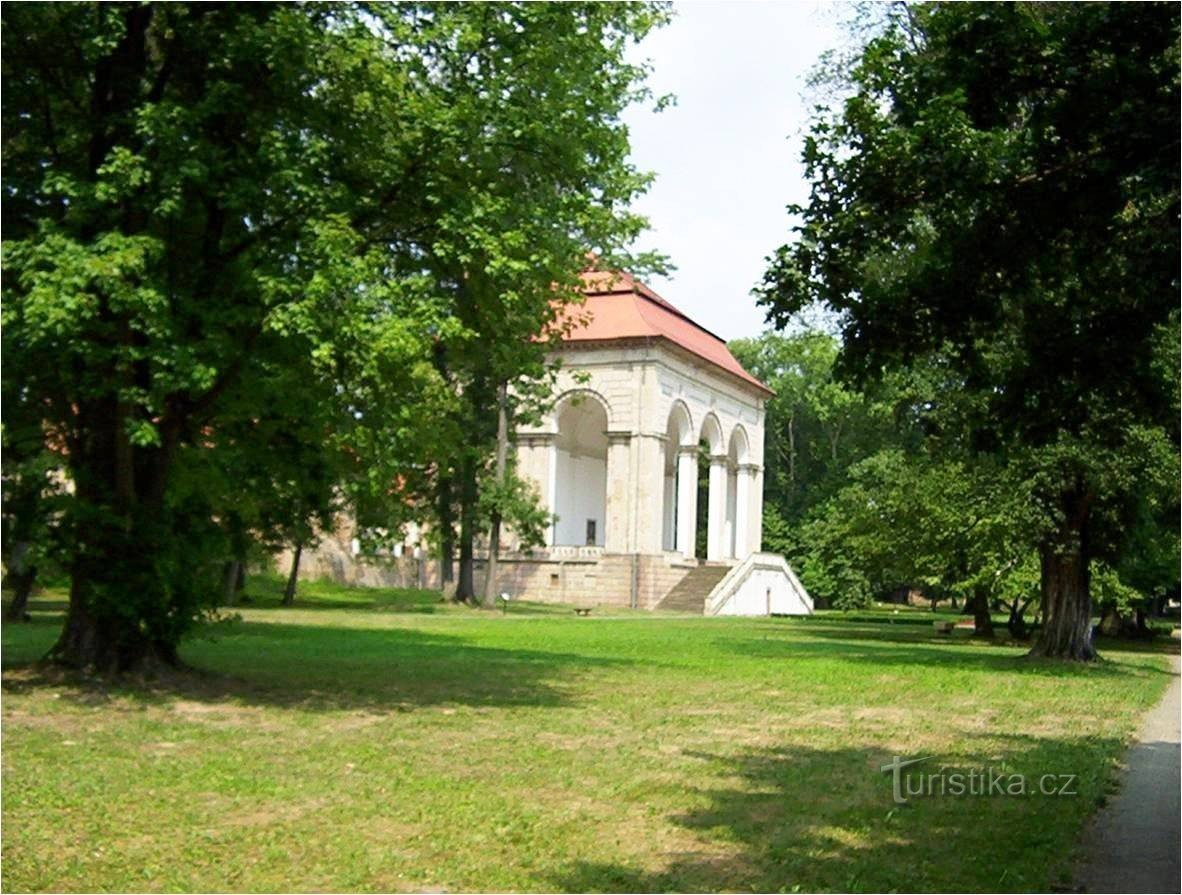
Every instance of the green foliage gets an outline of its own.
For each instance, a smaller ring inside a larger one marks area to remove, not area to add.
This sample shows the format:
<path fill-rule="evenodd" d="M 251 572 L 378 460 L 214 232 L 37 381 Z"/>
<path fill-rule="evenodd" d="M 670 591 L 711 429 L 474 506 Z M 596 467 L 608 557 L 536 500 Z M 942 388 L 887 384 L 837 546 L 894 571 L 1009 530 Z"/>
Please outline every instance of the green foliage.
<path fill-rule="evenodd" d="M 483 521 L 496 517 L 500 518 L 513 533 L 519 549 L 525 550 L 542 546 L 545 542 L 547 531 L 554 521 L 553 515 L 543 506 L 535 484 L 530 480 L 522 478 L 510 470 L 503 481 L 498 482 L 493 478 L 483 485 L 478 504 L 479 518 Z"/>
<path fill-rule="evenodd" d="M 802 579 L 808 589 L 832 587 L 835 581 L 853 577 L 849 571 L 836 575 L 832 570 L 857 569 L 862 579 L 855 588 L 860 602 L 900 587 L 918 587 L 931 597 L 958 596 L 966 598 L 977 591 L 993 596 L 1031 548 L 1033 519 L 1026 510 L 1023 485 L 989 463 L 972 463 L 947 455 L 906 454 L 898 450 L 884 450 L 851 468 L 849 483 L 808 519 L 801 536 L 809 558 L 803 565 Z M 815 585 L 808 575 L 818 575 Z"/>
<path fill-rule="evenodd" d="M 889 386 L 875 390 L 858 390 L 839 380 L 835 366 L 841 344 L 829 332 L 805 330 L 787 335 L 766 332 L 757 338 L 732 341 L 728 346 L 743 365 L 777 393 L 768 401 L 765 431 L 765 501 L 775 504 L 786 520 L 797 521 L 812 507 L 826 500 L 840 487 L 850 466 L 887 443 L 895 443 L 899 437 L 894 421 L 896 395 Z"/>
<path fill-rule="evenodd" d="M 1124 612 L 1139 604 L 1143 604 L 1144 595 L 1123 582 L 1116 570 L 1104 563 L 1096 563 L 1092 571 L 1092 584 L 1095 600 L 1099 606 L 1114 606 Z"/>
<path fill-rule="evenodd" d="M 1138 507 L 1176 502 L 1179 206 L 1179 13 L 1175 4 L 963 4 L 915 4 L 880 17 L 850 72 L 842 101 L 818 109 L 803 155 L 812 190 L 808 204 L 790 209 L 799 217 L 795 240 L 772 258 L 761 297 L 779 324 L 818 301 L 837 314 L 842 330 L 841 370 L 862 383 L 899 369 L 945 369 L 937 416 L 947 437 L 1012 469 L 1041 518 L 1039 541 L 1048 557 L 1078 554 L 1115 560 L 1127 549 Z M 1086 583 L 1081 603 L 1075 581 L 1065 584 L 1078 608 L 1086 607 Z"/>
<path fill-rule="evenodd" d="M 487 358 L 489 380 L 541 376 L 540 349 L 532 344 L 592 250 L 613 258 L 643 224 L 626 206 L 648 180 L 629 165 L 621 109 L 645 96 L 641 68 L 623 61 L 625 46 L 664 19 L 663 9 L 642 4 L 256 4 L 228 7 L 182 4 L 11 5 L 3 10 L 4 249 L 3 368 L 6 395 L 13 382 L 62 444 L 75 488 L 66 513 L 78 604 L 56 653 L 64 662 L 129 665 L 149 650 L 166 657 L 217 589 L 203 584 L 243 541 L 302 540 L 344 500 L 360 503 L 393 526 L 405 516 L 407 491 L 458 444 L 481 441 L 459 406 L 482 389 L 469 357 Z"/>

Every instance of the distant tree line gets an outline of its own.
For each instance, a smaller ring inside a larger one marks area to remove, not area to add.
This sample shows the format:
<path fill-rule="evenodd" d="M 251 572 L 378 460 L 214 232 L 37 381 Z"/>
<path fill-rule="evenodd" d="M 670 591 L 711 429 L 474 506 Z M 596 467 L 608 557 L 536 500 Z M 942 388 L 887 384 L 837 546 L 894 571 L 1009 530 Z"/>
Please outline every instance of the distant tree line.
<path fill-rule="evenodd" d="M 973 615 L 978 636 L 993 637 L 992 614 L 1005 613 L 1011 635 L 1024 639 L 1041 608 L 1038 544 L 1044 529 L 1031 492 L 1038 481 L 957 439 L 959 425 L 941 409 L 949 397 L 941 372 L 916 368 L 891 374 L 872 385 L 855 387 L 839 379 L 837 364 L 842 344 L 834 333 L 815 328 L 730 342 L 734 355 L 777 392 L 767 405 L 765 444 L 764 548 L 787 555 L 812 597 L 832 608 L 855 609 L 917 593 L 934 607 L 946 601 Z M 1141 492 L 1143 506 L 1154 510 L 1137 515 L 1120 556 L 1093 564 L 1091 579 L 1095 605 L 1108 633 L 1145 632 L 1145 616 L 1162 610 L 1165 597 L 1177 595 L 1180 563 L 1176 495 L 1169 486 L 1173 473 L 1168 458 L 1159 472 L 1161 487 Z"/>

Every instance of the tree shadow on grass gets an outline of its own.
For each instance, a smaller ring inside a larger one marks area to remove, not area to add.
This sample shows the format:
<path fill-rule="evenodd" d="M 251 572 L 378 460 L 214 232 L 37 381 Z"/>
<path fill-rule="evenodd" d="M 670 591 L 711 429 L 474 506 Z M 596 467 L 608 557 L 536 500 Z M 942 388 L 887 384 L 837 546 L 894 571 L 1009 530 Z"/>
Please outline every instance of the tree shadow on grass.
<path fill-rule="evenodd" d="M 1169 674 L 1169 669 L 1148 665 L 1127 665 L 1102 660 L 1088 664 L 1027 657 L 1028 645 L 1014 645 L 1009 648 L 966 637 L 953 639 L 918 635 L 912 632 L 884 630 L 882 625 L 864 626 L 840 623 L 828 624 L 806 623 L 785 628 L 782 636 L 773 633 L 762 638 L 720 641 L 720 647 L 749 656 L 775 659 L 822 658 L 890 667 L 942 666 L 999 671 L 1063 678 L 1082 675 L 1103 676 L 1143 676 L 1147 674 Z M 1176 640 L 1172 645 L 1136 648 L 1133 644 L 1118 651 L 1124 654 L 1133 653 L 1162 655 L 1179 650 Z"/>
<path fill-rule="evenodd" d="M 65 697 L 92 704 L 117 695 L 147 702 L 167 702 L 175 699 L 320 711 L 340 710 L 409 711 L 427 706 L 548 707 L 572 704 L 575 678 L 588 670 L 622 664 L 617 660 L 538 650 L 479 646 L 462 637 L 407 628 L 364 628 L 235 621 L 214 637 L 188 641 L 180 650 L 188 669 L 139 680 L 105 680 L 65 672 L 37 663 L 8 667 L 3 685 L 9 693 L 43 686 L 66 687 Z"/>
<path fill-rule="evenodd" d="M 881 771 L 895 756 L 881 749 L 786 747 L 728 755 L 699 754 L 711 779 L 733 781 L 732 786 L 694 791 L 691 801 L 701 807 L 668 816 L 668 822 L 692 833 L 698 848 L 653 854 L 648 868 L 580 859 L 546 882 L 559 890 L 598 892 L 739 891 L 1039 891 L 1066 880 L 1071 849 L 1086 818 L 1102 794 L 1111 759 L 1122 748 L 1119 740 L 1098 738 L 1052 739 L 1013 737 L 981 745 L 980 754 L 946 761 L 936 755 L 908 773 L 984 771 L 990 767 L 1005 775 L 1020 774 L 1036 788 L 1044 775 L 1074 774 L 1074 796 L 1033 794 L 917 795 L 904 804 L 894 802 L 892 776 Z"/>

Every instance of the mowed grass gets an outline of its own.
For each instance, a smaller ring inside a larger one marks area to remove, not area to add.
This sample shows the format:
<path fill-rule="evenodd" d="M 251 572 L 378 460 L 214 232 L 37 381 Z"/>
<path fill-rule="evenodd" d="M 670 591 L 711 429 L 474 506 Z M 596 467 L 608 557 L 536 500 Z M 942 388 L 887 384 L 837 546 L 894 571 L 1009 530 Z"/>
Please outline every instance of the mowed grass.
<path fill-rule="evenodd" d="M 52 644 L 63 606 L 60 592 L 34 603 L 34 623 L 3 628 L 3 890 L 206 890 L 211 891 L 412 890 L 742 891 L 1045 890 L 1066 878 L 1074 840 L 1110 784 L 1115 761 L 1141 715 L 1164 691 L 1168 667 L 1160 652 L 1113 651 L 1097 667 L 1077 668 L 1024 660 L 1022 650 L 935 636 L 925 616 L 787 619 L 710 619 L 599 610 L 583 619 L 562 607 L 516 604 L 506 614 L 443 605 L 431 594 L 304 585 L 300 606 L 279 609 L 277 580 L 251 581 L 252 604 L 182 649 L 186 662 L 206 672 L 151 687 L 80 682 L 28 665 Z M 919 797 L 897 807 L 880 766 L 894 757 L 932 756 L 922 767 L 1078 775 L 1078 797 Z"/>

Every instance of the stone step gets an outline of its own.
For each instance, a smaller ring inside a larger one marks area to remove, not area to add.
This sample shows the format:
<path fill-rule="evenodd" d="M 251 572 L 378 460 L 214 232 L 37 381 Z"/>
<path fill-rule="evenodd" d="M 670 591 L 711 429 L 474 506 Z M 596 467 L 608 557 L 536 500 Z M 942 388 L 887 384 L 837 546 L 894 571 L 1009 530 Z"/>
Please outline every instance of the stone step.
<path fill-rule="evenodd" d="M 703 614 L 706 600 L 715 587 L 730 570 L 730 566 L 720 565 L 704 565 L 691 570 L 655 607 L 659 609 Z"/>

